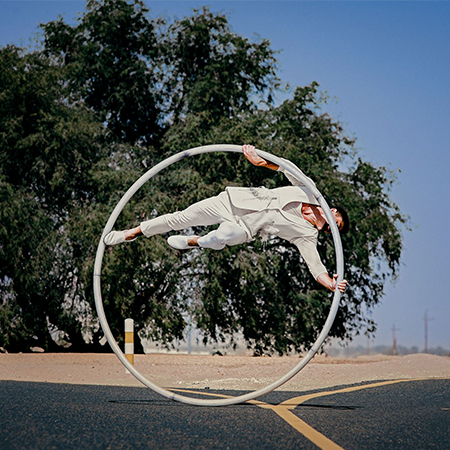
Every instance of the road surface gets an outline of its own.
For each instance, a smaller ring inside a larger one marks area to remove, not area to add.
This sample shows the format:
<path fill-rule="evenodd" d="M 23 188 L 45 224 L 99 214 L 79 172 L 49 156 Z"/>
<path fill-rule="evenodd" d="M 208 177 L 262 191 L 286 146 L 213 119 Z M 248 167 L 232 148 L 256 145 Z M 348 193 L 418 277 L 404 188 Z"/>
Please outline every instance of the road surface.
<path fill-rule="evenodd" d="M 146 388 L 4 381 L 0 381 L 0 449 L 175 449 L 320 449 L 328 450 L 347 449 L 449 449 L 450 435 L 450 379 L 429 379 L 425 380 L 398 380 L 339 387 L 299 394 L 294 392 L 274 392 L 250 403 L 224 407 L 197 407 L 177 403 L 159 396 Z M 205 389 L 197 392 L 206 398 L 212 396 L 241 395 L 242 391 L 213 391 Z"/>

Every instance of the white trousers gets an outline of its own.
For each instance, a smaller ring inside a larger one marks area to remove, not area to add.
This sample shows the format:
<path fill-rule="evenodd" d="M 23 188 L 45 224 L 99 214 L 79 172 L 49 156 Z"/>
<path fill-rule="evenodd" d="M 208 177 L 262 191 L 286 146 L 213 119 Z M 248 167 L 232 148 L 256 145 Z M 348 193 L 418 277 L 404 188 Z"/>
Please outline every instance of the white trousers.
<path fill-rule="evenodd" d="M 227 246 L 231 246 L 241 244 L 247 241 L 249 237 L 244 229 L 239 226 L 236 218 L 232 211 L 232 207 L 227 193 L 223 192 L 217 196 L 206 199 L 196 203 L 181 211 L 163 215 L 141 223 L 141 231 L 147 237 L 176 230 L 181 230 L 197 226 L 205 226 L 219 224 L 218 229 L 212 231 L 199 239 L 198 243 L 200 247 L 220 250 Z"/>

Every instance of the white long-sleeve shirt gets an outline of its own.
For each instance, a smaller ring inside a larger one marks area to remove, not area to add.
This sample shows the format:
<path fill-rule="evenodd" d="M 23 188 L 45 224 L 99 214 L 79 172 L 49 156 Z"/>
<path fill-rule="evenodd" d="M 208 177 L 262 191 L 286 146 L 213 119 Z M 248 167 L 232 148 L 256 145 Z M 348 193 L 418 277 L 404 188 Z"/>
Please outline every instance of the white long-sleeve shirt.
<path fill-rule="evenodd" d="M 321 261 L 317 248 L 318 229 L 302 217 L 301 210 L 301 203 L 318 205 L 317 200 L 301 181 L 282 168 L 278 169 L 288 178 L 293 185 L 274 189 L 230 187 L 226 189 L 233 207 L 233 213 L 238 219 L 239 225 L 245 229 L 251 240 L 258 234 L 272 234 L 285 239 L 297 246 L 311 273 L 316 279 L 323 273 L 327 273 L 327 270 Z"/>

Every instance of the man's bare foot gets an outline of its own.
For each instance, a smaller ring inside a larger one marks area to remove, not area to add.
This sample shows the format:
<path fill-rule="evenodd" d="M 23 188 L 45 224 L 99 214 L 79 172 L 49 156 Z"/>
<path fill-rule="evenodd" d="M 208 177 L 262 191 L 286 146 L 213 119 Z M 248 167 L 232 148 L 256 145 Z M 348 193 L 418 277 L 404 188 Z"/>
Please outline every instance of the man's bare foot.
<path fill-rule="evenodd" d="M 186 250 L 191 249 L 195 247 L 198 247 L 198 242 L 199 236 L 189 236 L 180 235 L 176 236 L 170 236 L 167 241 L 170 246 L 178 250 Z"/>
<path fill-rule="evenodd" d="M 198 246 L 198 242 L 199 236 L 189 236 L 187 240 L 187 244 L 190 246 Z"/>
<path fill-rule="evenodd" d="M 125 235 L 125 240 L 128 241 L 136 239 L 139 235 L 143 234 L 142 233 L 140 225 L 132 229 L 124 231 Z"/>

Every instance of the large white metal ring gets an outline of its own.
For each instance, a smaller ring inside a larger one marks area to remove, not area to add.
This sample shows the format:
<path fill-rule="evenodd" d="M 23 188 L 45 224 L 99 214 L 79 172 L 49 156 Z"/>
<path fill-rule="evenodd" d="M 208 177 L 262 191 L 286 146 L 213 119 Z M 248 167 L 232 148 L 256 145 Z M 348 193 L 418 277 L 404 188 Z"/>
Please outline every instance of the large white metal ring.
<path fill-rule="evenodd" d="M 281 386 L 303 369 L 321 347 L 330 330 L 338 310 L 341 293 L 336 289 L 328 316 L 324 326 L 315 343 L 308 352 L 292 369 L 279 379 L 264 388 L 236 397 L 210 400 L 194 398 L 174 393 L 155 384 L 142 375 L 128 360 L 120 348 L 112 334 L 104 312 L 101 289 L 101 272 L 105 246 L 103 239 L 112 229 L 119 215 L 127 203 L 140 188 L 150 179 L 167 167 L 187 157 L 212 152 L 242 152 L 242 146 L 223 144 L 197 147 L 176 154 L 159 163 L 149 170 L 136 181 L 123 196 L 113 211 L 107 222 L 98 245 L 94 269 L 94 294 L 97 313 L 103 331 L 113 351 L 129 372 L 145 385 L 161 395 L 170 399 L 188 404 L 202 406 L 222 406 L 241 403 L 251 400 L 266 394 Z M 338 284 L 343 278 L 343 270 L 344 264 L 342 246 L 338 229 L 331 211 L 322 195 L 317 189 L 302 173 L 293 163 L 260 150 L 256 150 L 261 157 L 281 167 L 302 181 L 310 190 L 317 199 L 325 214 L 330 225 L 334 243 L 338 278 Z"/>

